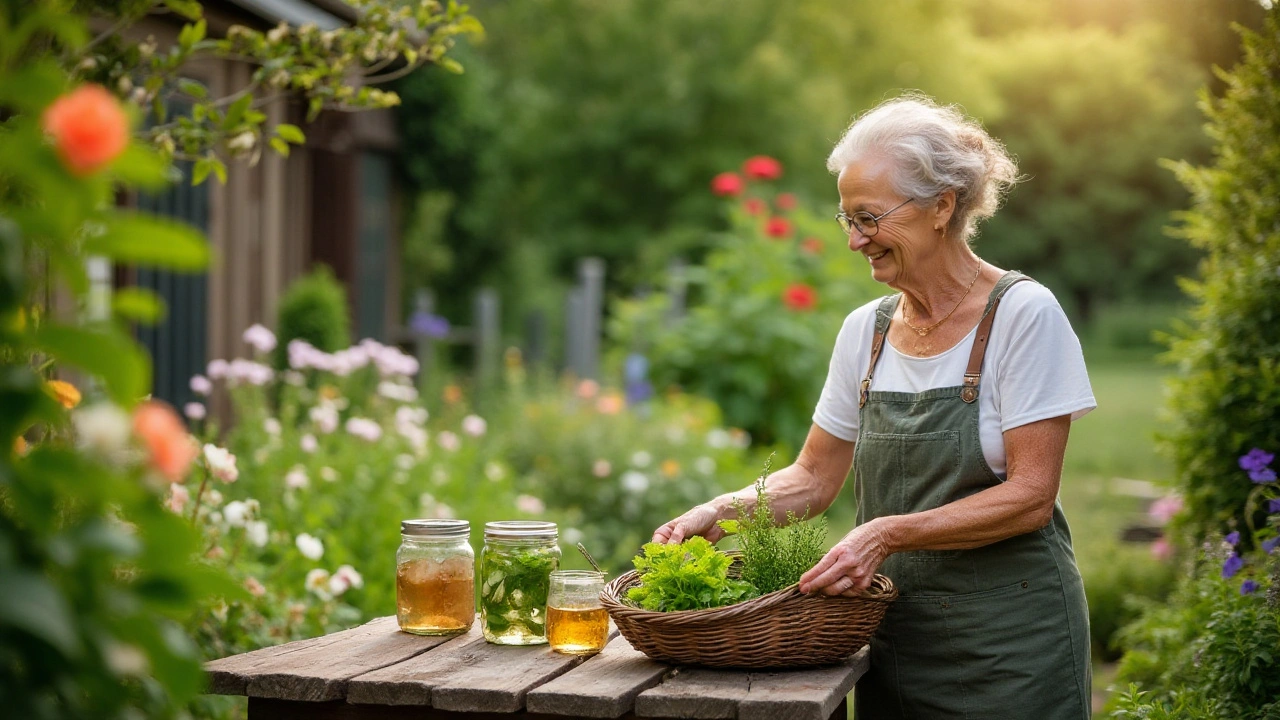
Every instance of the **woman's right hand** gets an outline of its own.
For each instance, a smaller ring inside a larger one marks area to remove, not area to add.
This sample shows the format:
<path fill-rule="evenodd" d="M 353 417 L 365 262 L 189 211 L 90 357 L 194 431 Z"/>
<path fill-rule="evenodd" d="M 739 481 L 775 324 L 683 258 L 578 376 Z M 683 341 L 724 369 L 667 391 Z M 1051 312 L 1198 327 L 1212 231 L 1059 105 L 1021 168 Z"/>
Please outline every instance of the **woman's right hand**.
<path fill-rule="evenodd" d="M 720 519 L 720 511 L 711 503 L 704 503 L 693 508 L 658 528 L 653 534 L 652 541 L 667 544 L 679 543 L 690 537 L 697 535 L 704 537 L 713 544 L 726 535 L 716 522 Z"/>

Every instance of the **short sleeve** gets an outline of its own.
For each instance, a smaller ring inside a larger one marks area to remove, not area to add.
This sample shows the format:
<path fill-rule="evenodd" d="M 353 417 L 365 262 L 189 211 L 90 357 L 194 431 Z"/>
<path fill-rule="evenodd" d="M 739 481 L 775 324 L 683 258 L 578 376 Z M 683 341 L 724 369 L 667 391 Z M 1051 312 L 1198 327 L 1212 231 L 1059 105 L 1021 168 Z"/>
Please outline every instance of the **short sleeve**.
<path fill-rule="evenodd" d="M 998 311 L 992 339 L 992 349 L 998 351 L 994 367 L 1001 432 L 1045 419 L 1068 415 L 1075 421 L 1096 407 L 1080 343 L 1067 317 L 1050 290 L 1036 283 L 1024 282 L 1010 288 Z M 1011 300 L 1016 291 L 1016 303 Z"/>
<path fill-rule="evenodd" d="M 857 441 L 859 428 L 859 417 L 857 399 L 857 387 L 860 379 L 857 368 L 864 366 L 869 358 L 869 344 L 874 324 L 874 307 L 878 301 L 859 308 L 847 316 L 838 335 L 832 354 L 827 377 L 813 416 L 813 421 L 816 425 L 837 438 L 851 442 Z"/>

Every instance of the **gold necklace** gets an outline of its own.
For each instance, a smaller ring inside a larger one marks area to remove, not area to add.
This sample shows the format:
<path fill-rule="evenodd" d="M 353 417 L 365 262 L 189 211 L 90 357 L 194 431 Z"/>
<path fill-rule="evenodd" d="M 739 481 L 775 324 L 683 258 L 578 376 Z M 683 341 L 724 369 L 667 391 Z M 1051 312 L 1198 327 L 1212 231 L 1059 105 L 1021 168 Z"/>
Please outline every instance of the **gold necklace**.
<path fill-rule="evenodd" d="M 903 308 L 903 320 L 906 325 L 918 335 L 923 337 L 946 321 L 960 306 L 967 297 L 979 276 L 983 265 L 982 261 L 980 260 L 977 271 L 960 299 L 954 307 L 945 316 L 935 323 L 927 327 L 917 327 L 911 324 L 907 316 L 907 312 L 909 304 L 904 303 Z"/>

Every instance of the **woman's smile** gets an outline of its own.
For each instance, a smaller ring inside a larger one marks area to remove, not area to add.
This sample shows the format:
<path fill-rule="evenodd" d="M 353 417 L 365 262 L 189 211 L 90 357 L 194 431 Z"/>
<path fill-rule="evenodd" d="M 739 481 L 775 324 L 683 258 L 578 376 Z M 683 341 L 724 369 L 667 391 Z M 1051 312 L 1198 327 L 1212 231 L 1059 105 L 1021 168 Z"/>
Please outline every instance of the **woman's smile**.
<path fill-rule="evenodd" d="M 872 254 L 867 254 L 866 256 L 869 262 L 873 263 L 878 260 L 882 258 L 890 252 L 887 248 L 885 250 Z"/>

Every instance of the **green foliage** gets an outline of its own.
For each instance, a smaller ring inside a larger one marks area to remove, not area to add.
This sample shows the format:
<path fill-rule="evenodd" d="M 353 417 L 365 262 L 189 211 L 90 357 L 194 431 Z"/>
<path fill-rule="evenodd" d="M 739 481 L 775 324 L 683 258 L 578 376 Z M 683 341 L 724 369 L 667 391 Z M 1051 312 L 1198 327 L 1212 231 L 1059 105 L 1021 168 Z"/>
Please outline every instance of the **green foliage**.
<path fill-rule="evenodd" d="M 770 464 L 766 460 L 765 469 L 755 483 L 756 499 L 754 511 L 749 511 L 742 500 L 734 500 L 737 521 L 721 521 L 721 526 L 726 532 L 736 535 L 739 541 L 743 560 L 742 579 L 752 584 L 762 595 L 789 587 L 797 583 L 802 575 L 817 564 L 825 554 L 827 522 L 825 516 L 808 523 L 791 511 L 786 512 L 786 525 L 779 525 L 765 490 L 765 482 Z"/>
<path fill-rule="evenodd" d="M 659 387 L 673 385 L 714 400 L 723 410 L 728 423 L 748 430 L 756 442 L 799 448 L 810 426 L 814 403 L 820 393 L 837 332 L 847 313 L 887 291 L 872 279 L 864 260 L 849 255 L 832 216 L 801 206 L 776 216 L 793 225 L 786 237 L 769 237 L 764 230 L 769 210 L 758 216 L 748 212 L 744 203 L 728 207 L 731 231 L 714 236 L 715 246 L 702 265 L 687 270 L 691 301 L 689 312 L 678 318 L 671 318 L 672 292 L 656 292 L 645 298 L 617 302 L 609 334 L 619 347 L 639 349 L 650 358 L 653 381 Z M 766 182 L 750 185 L 748 202 L 776 203 L 774 191 Z M 789 292 L 814 292 L 813 305 L 788 303 Z"/>
<path fill-rule="evenodd" d="M 1117 642 L 1118 631 L 1138 618 L 1144 605 L 1165 600 L 1173 588 L 1176 577 L 1174 565 L 1154 559 L 1148 547 L 1118 547 L 1111 545 L 1105 561 L 1093 562 L 1082 570 L 1089 614 L 1089 626 L 1093 649 L 1093 657 L 1110 661 L 1118 660 L 1122 652 Z"/>
<path fill-rule="evenodd" d="M 1272 8 L 1263 33 L 1244 32 L 1245 57 L 1239 66 L 1220 75 L 1228 89 L 1219 101 L 1205 96 L 1201 105 L 1209 118 L 1207 130 L 1214 143 L 1214 163 L 1202 168 L 1179 162 L 1172 168 L 1193 195 L 1193 208 L 1181 216 L 1180 234 L 1206 253 L 1197 280 L 1184 285 L 1196 304 L 1189 321 L 1174 336 L 1169 357 L 1182 370 L 1171 384 L 1170 405 L 1173 423 L 1166 437 L 1187 502 L 1186 525 L 1198 535 L 1217 528 L 1246 525 L 1245 502 L 1251 485 L 1240 476 L 1236 458 L 1254 447 L 1280 447 L 1280 276 L 1275 272 L 1280 263 L 1280 9 Z"/>
<path fill-rule="evenodd" d="M 1220 568 L 1232 549 L 1220 542 L 1201 553 L 1166 606 L 1153 603 L 1146 605 L 1141 619 L 1124 629 L 1119 638 L 1127 650 L 1120 664 L 1118 681 L 1137 684 L 1150 693 L 1138 698 L 1133 692 L 1115 700 L 1118 717 L 1175 717 L 1214 718 L 1224 720 L 1259 720 L 1276 717 L 1280 710 L 1280 675 L 1274 671 L 1280 656 L 1280 557 L 1254 552 L 1255 565 L 1243 573 L 1260 584 L 1256 592 L 1242 593 L 1240 575 L 1224 580 Z"/>
<path fill-rule="evenodd" d="M 287 346 L 291 340 L 300 339 L 323 351 L 332 352 L 346 347 L 350 340 L 350 323 L 345 290 L 327 266 L 320 265 L 306 275 L 294 280 L 281 296 L 278 313 L 278 342 L 276 358 L 276 367 L 285 367 L 287 363 Z"/>
<path fill-rule="evenodd" d="M 728 577 L 733 558 L 717 549 L 703 537 L 696 536 L 678 544 L 646 543 L 642 554 L 635 557 L 633 561 L 642 583 L 628 591 L 628 599 L 638 607 L 655 611 L 673 611 L 703 609 L 729 605 L 759 596 L 759 591 L 749 582 Z"/>

